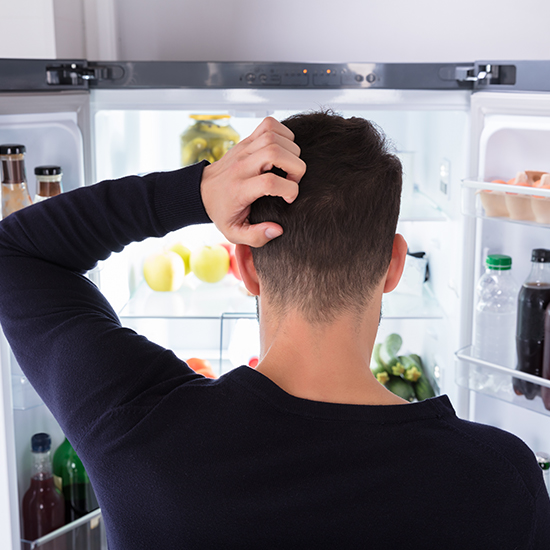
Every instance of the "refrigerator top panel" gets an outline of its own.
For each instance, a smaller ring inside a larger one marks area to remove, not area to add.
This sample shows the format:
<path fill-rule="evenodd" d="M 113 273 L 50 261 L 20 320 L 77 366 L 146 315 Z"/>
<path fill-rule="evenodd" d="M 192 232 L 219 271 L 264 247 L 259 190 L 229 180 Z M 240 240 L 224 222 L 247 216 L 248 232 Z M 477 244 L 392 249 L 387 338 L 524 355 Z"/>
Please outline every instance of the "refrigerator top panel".
<path fill-rule="evenodd" d="M 466 79 L 474 83 L 474 91 L 509 92 L 550 92 L 550 61 L 539 60 L 535 61 L 501 61 L 476 61 L 474 69 L 467 72 Z"/>
<path fill-rule="evenodd" d="M 431 90 L 457 89 L 468 90 L 473 89 L 473 80 L 466 77 L 474 70 L 474 63 L 443 64 L 355 63 L 316 63 L 160 62 L 91 62 L 84 60 L 30 60 L 0 59 L 0 92 L 14 91 L 104 88 L 203 88 L 317 89 L 336 88 L 361 89 L 408 89 Z"/>
<path fill-rule="evenodd" d="M 510 91 L 550 91 L 550 61 L 479 61 L 468 63 L 286 63 L 260 62 L 95 62 L 84 60 L 38 60 L 0 59 L 0 92 L 102 88 L 214 88 L 228 89 L 241 88 L 266 89 L 325 89 L 329 88 L 364 89 Z"/>

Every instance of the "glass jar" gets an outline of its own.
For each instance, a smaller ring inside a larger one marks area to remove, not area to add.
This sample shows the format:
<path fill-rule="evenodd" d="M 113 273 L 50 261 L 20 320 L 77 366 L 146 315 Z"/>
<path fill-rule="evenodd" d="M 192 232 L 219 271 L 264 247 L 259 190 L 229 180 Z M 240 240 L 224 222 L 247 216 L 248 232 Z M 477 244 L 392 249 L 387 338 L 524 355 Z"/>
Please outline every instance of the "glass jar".
<path fill-rule="evenodd" d="M 211 163 L 218 160 L 232 147 L 240 141 L 240 135 L 229 125 L 230 115 L 204 115 L 196 114 L 189 117 L 195 122 L 189 127 L 185 131 L 181 136 L 181 162 L 182 166 L 187 166 L 205 160 Z"/>
<path fill-rule="evenodd" d="M 14 144 L 0 145 L 0 161 L 2 168 L 2 217 L 4 218 L 14 212 L 32 204 L 27 187 L 25 164 L 25 146 Z"/>
<path fill-rule="evenodd" d="M 35 203 L 40 202 L 48 198 L 58 195 L 63 191 L 61 182 L 62 178 L 62 172 L 61 167 L 53 165 L 37 166 L 34 171 L 36 178 L 36 194 L 34 200 Z"/>

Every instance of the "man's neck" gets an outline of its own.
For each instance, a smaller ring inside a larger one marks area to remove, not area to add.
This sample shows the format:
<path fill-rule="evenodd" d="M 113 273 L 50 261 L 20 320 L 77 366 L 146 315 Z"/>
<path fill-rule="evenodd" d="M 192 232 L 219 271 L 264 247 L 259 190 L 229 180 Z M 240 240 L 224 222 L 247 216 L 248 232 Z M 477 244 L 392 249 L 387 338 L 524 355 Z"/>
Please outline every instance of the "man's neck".
<path fill-rule="evenodd" d="M 359 321 L 355 315 L 343 315 L 330 324 L 315 325 L 307 322 L 299 312 L 291 311 L 280 317 L 270 317 L 268 308 L 260 307 L 261 356 L 257 370 L 266 376 L 288 393 L 297 397 L 318 401 L 338 403 L 384 405 L 406 403 L 383 387 L 370 372 L 370 360 L 378 327 L 381 293 L 379 299 L 375 299 Z"/>

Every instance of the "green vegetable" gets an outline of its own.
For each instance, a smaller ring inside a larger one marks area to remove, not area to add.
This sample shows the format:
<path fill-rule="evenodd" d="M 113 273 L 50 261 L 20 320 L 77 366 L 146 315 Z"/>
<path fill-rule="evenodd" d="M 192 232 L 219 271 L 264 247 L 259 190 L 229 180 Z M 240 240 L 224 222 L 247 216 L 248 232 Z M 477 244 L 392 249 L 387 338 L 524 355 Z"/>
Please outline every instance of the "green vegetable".
<path fill-rule="evenodd" d="M 412 354 L 409 356 L 418 366 L 418 367 L 423 374 L 414 385 L 415 394 L 419 402 L 420 401 L 433 397 L 436 395 L 434 390 L 429 380 L 424 371 L 421 359 L 417 354 Z"/>
<path fill-rule="evenodd" d="M 415 391 L 411 383 L 407 381 L 400 377 L 390 377 L 390 380 L 386 383 L 386 388 L 396 395 L 410 402 L 415 399 Z"/>
<path fill-rule="evenodd" d="M 386 368 L 386 369 L 391 375 L 398 376 L 402 375 L 405 371 L 405 368 L 400 359 L 396 357 L 391 360 L 388 364 Z"/>
<path fill-rule="evenodd" d="M 378 343 L 374 346 L 372 359 L 374 363 L 371 369 L 374 375 L 381 384 L 385 385 L 389 381 L 390 377 L 384 364 L 381 362 L 379 354 L 381 345 L 382 344 Z"/>
<path fill-rule="evenodd" d="M 411 382 L 417 382 L 422 375 L 423 374 L 422 369 L 418 362 L 413 359 L 409 356 L 399 356 L 399 360 L 402 364 L 404 368 L 403 376 L 407 380 Z"/>
<path fill-rule="evenodd" d="M 391 363 L 392 359 L 397 358 L 397 354 L 402 345 L 402 339 L 400 335 L 395 333 L 389 335 L 384 341 L 379 351 L 380 359 L 384 365 L 388 366 Z"/>

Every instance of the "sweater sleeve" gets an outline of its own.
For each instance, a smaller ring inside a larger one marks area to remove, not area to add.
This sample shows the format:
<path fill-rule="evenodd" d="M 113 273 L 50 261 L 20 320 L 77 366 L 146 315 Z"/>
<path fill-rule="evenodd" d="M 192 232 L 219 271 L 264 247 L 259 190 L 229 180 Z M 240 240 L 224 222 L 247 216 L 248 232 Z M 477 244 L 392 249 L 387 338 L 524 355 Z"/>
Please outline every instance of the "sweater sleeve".
<path fill-rule="evenodd" d="M 197 376 L 173 354 L 122 326 L 117 316 L 99 290 L 84 274 L 99 262 L 129 243 L 151 237 L 161 237 L 171 231 L 192 224 L 210 222 L 200 198 L 200 184 L 204 163 L 172 172 L 156 173 L 143 177 L 133 176 L 78 189 L 12 214 L 0 223 L 0 324 L 23 371 L 71 440 L 76 443 L 103 414 L 143 394 L 156 395 L 166 392 L 172 381 Z"/>

